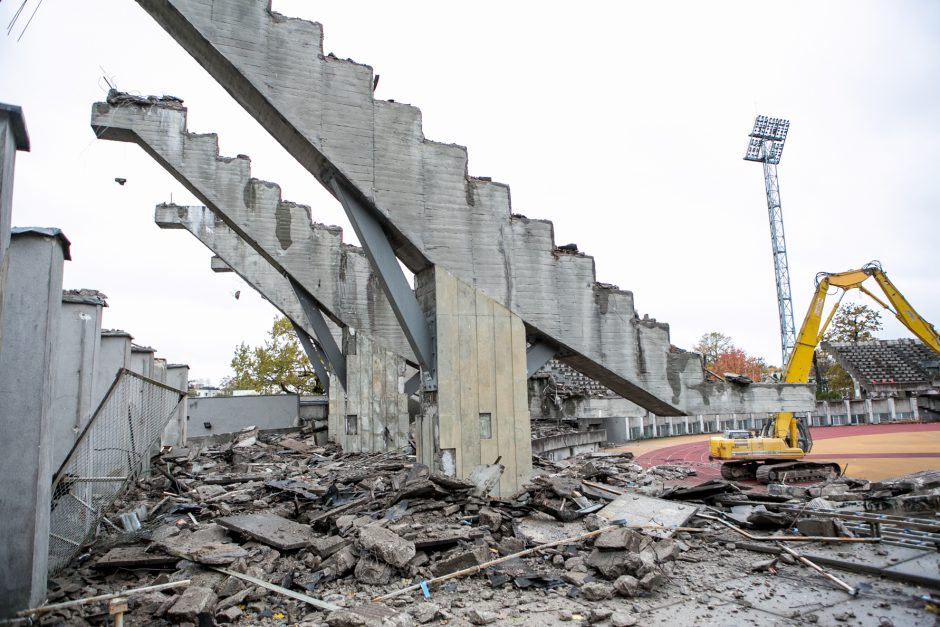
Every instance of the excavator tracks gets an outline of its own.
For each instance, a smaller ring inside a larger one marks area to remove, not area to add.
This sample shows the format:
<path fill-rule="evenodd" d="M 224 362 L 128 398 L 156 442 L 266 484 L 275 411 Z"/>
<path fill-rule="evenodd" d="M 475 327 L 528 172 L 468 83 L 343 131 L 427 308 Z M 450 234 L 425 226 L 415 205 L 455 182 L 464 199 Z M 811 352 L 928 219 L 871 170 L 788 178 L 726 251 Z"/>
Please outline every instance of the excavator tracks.
<path fill-rule="evenodd" d="M 790 462 L 763 464 L 757 467 L 756 477 L 759 482 L 764 484 L 781 482 L 794 483 L 813 481 L 822 481 L 837 477 L 843 472 L 841 468 L 837 463 L 819 462 L 821 463 L 795 461 Z"/>

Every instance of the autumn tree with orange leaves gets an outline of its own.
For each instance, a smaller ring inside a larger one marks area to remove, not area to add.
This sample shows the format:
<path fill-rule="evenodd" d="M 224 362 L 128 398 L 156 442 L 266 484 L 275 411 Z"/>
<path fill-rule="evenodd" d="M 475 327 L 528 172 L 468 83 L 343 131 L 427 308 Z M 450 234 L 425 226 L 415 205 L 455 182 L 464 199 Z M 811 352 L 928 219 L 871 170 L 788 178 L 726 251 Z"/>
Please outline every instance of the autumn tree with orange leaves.
<path fill-rule="evenodd" d="M 750 356 L 742 349 L 735 346 L 729 336 L 716 332 L 712 332 L 703 335 L 693 349 L 702 354 L 705 361 L 705 367 L 720 376 L 729 373 L 745 376 L 756 382 L 761 381 L 764 376 L 773 372 L 775 368 L 768 366 L 763 358 Z"/>

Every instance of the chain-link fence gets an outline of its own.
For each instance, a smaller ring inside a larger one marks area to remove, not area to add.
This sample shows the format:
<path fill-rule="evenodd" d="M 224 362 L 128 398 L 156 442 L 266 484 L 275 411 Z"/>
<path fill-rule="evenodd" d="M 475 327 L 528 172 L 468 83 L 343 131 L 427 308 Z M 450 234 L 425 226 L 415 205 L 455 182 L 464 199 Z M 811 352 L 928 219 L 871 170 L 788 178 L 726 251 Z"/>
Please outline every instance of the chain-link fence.
<path fill-rule="evenodd" d="M 52 487 L 48 572 L 54 573 L 67 564 L 87 540 L 106 511 L 129 484 L 136 479 L 149 460 L 150 451 L 179 403 L 184 401 L 185 393 L 127 370 L 122 369 L 65 461 L 54 477 Z"/>

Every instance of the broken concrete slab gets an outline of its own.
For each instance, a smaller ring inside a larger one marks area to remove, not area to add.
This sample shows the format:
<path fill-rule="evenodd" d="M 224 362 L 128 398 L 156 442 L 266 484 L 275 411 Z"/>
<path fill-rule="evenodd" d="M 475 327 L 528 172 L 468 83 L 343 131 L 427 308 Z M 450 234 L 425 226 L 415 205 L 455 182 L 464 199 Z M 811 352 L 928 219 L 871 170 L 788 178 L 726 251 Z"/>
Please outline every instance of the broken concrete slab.
<path fill-rule="evenodd" d="M 598 512 L 597 516 L 607 524 L 620 520 L 625 520 L 630 525 L 653 524 L 667 528 L 665 529 L 648 529 L 643 532 L 661 538 L 670 537 L 673 533 L 672 528 L 683 526 L 697 510 L 697 506 L 631 493 L 627 493 L 618 497 Z"/>
<path fill-rule="evenodd" d="M 309 526 L 298 523 L 273 514 L 248 514 L 217 519 L 218 524 L 230 530 L 250 537 L 275 548 L 283 550 L 292 550 L 309 546 L 313 538 L 313 531 Z"/>
<path fill-rule="evenodd" d="M 148 553 L 144 547 L 136 546 L 129 547 L 116 547 L 94 562 L 93 568 L 98 569 L 131 568 L 139 568 L 158 569 L 172 566 L 179 561 L 179 557 L 158 553 Z"/>
<path fill-rule="evenodd" d="M 194 562 L 210 565 L 228 565 L 239 559 L 247 556 L 248 552 L 239 545 L 231 542 L 226 529 L 216 524 L 210 524 L 194 531 L 185 530 L 175 534 L 167 535 L 171 530 L 167 528 L 166 533 L 161 534 L 160 539 L 154 538 L 156 544 L 172 555 L 184 558 Z"/>

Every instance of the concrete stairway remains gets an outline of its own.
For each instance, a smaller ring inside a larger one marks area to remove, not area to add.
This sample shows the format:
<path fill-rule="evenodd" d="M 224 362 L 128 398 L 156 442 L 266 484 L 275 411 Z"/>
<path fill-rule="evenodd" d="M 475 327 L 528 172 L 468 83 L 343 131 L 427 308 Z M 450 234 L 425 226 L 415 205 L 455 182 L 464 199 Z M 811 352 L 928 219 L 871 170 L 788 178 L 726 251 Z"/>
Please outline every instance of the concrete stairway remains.
<path fill-rule="evenodd" d="M 334 323 L 355 328 L 361 333 L 380 338 L 389 349 L 413 361 L 411 350 L 385 297 L 361 249 L 342 243 L 342 228 L 311 222 L 310 207 L 282 200 L 278 184 L 251 178 L 249 158 L 243 155 L 233 158 L 219 157 L 217 134 L 189 134 L 186 129 L 186 110 L 172 101 L 157 106 L 129 97 L 116 106 L 100 103 L 94 107 L 92 125 L 101 138 L 138 143 L 211 210 L 197 214 L 184 207 L 176 207 L 177 217 L 169 216 L 170 209 L 158 212 L 157 221 L 164 226 L 182 225 L 202 239 L 215 230 L 218 218 L 251 247 L 252 251 L 283 275 L 291 277 L 304 288 Z M 247 248 L 232 251 L 232 255 L 247 253 Z M 225 260 L 234 266 L 238 261 L 233 257 Z"/>
<path fill-rule="evenodd" d="M 272 13 L 267 0 L 136 0 L 303 165 L 331 192 L 335 183 L 352 194 L 383 224 L 399 258 L 416 274 L 435 264 L 446 269 L 459 279 L 480 290 L 522 317 L 531 341 L 544 341 L 556 347 L 558 358 L 630 400 L 659 415 L 740 411 L 809 410 L 813 402 L 809 387 L 753 386 L 740 388 L 706 382 L 700 356 L 671 348 L 667 325 L 637 318 L 631 293 L 596 281 L 593 257 L 556 248 L 551 222 L 512 215 L 508 186 L 468 175 L 466 148 L 424 139 L 420 110 L 410 105 L 372 99 L 372 67 L 323 54 L 321 25 Z M 106 132 L 123 117 L 122 111 L 97 105 L 94 124 Z M 174 134 L 184 131 L 171 123 L 160 130 Z M 236 185 L 228 193 L 240 196 L 244 188 Z M 171 116 L 161 112 L 154 116 L 172 123 Z M 223 178 L 214 182 L 217 189 L 229 183 Z"/>

